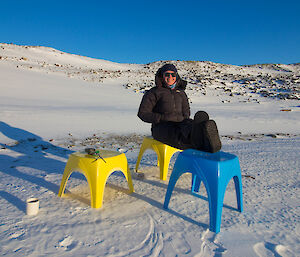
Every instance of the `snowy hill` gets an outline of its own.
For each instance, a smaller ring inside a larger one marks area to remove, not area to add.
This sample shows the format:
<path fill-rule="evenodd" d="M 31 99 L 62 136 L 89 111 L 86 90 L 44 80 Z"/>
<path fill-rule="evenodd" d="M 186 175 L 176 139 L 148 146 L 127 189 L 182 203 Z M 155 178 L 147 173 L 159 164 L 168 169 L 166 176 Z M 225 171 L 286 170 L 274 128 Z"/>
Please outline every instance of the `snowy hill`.
<path fill-rule="evenodd" d="M 192 95 L 199 92 L 205 95 L 207 90 L 215 89 L 224 94 L 229 96 L 238 95 L 242 95 L 246 97 L 248 101 L 258 101 L 251 98 L 261 95 L 265 97 L 269 97 L 283 99 L 295 99 L 300 100 L 300 64 L 291 64 L 287 65 L 279 64 L 264 64 L 237 66 L 220 64 L 209 62 L 183 61 L 170 61 L 177 66 L 183 78 L 187 80 L 190 84 L 188 88 Z M 161 61 L 144 65 L 121 64 L 65 53 L 52 48 L 45 47 L 21 46 L 6 44 L 0 44 L 0 59 L 18 68 L 22 68 L 57 73 L 62 73 L 70 77 L 74 77 L 89 81 L 98 82 L 102 82 L 106 79 L 112 79 L 121 78 L 128 82 L 124 87 L 133 89 L 136 91 L 151 88 L 154 84 L 153 77 L 158 68 L 162 66 L 165 62 Z"/>
<path fill-rule="evenodd" d="M 61 51 L 57 50 L 53 48 L 40 46 L 20 46 L 12 44 L 0 44 L 0 55 L 2 58 L 2 60 L 6 60 L 16 64 L 18 64 L 22 67 L 43 68 L 46 70 L 48 67 L 51 71 L 51 66 L 59 67 L 63 68 L 65 65 L 65 69 L 80 68 L 100 68 L 110 70 L 121 70 L 128 69 L 128 65 L 115 63 L 108 61 L 95 59 L 78 55 L 65 53 Z"/>

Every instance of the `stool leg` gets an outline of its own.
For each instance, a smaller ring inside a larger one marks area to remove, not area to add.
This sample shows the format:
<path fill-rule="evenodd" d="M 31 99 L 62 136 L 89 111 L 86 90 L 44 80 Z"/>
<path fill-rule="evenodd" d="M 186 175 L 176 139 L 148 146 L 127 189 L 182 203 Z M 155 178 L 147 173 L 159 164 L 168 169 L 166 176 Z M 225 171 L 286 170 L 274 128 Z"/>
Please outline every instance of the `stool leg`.
<path fill-rule="evenodd" d="M 157 147 L 158 153 L 157 152 L 158 157 L 158 161 L 160 172 L 160 178 L 161 180 L 165 180 L 167 179 L 168 171 L 170 160 L 173 155 L 174 152 L 170 149 L 170 146 L 164 145 L 162 144 L 161 146 Z"/>
<path fill-rule="evenodd" d="M 168 161 L 166 158 L 166 154 L 163 155 L 163 157 L 160 153 L 159 155 L 158 162 L 159 163 L 160 175 L 160 179 L 162 180 L 166 180 L 167 178 L 169 162 Z"/>
<path fill-rule="evenodd" d="M 96 184 L 96 183 L 91 182 L 91 188 L 90 186 L 91 196 L 91 207 L 94 208 L 98 208 L 102 207 L 104 191 L 105 184 L 101 183 L 97 185 Z"/>
<path fill-rule="evenodd" d="M 68 160 L 68 161 L 64 170 L 63 176 L 61 182 L 60 188 L 58 194 L 59 197 L 62 197 L 64 193 L 66 185 L 70 175 L 73 171 L 73 165 L 71 160 Z"/>
<path fill-rule="evenodd" d="M 175 167 L 176 163 L 175 164 L 173 170 L 170 177 L 169 183 L 167 189 L 166 196 L 165 194 L 164 206 L 162 206 L 166 209 L 168 209 L 169 202 L 173 191 L 176 183 L 179 177 L 181 176 L 182 172 L 180 172 L 180 170 Z"/>
<path fill-rule="evenodd" d="M 138 172 L 138 168 L 143 155 L 146 149 L 145 148 L 143 143 L 142 145 L 138 156 L 136 165 L 135 170 L 137 172 Z"/>
<path fill-rule="evenodd" d="M 192 182 L 191 191 L 194 192 L 199 192 L 200 188 L 201 180 L 197 175 L 193 173 L 192 176 Z"/>
<path fill-rule="evenodd" d="M 128 164 L 127 166 L 127 173 L 126 171 L 127 176 L 125 176 L 127 180 L 129 189 L 131 194 L 133 192 L 134 192 L 133 184 L 130 171 L 129 166 Z"/>
<path fill-rule="evenodd" d="M 243 205 L 242 192 L 242 188 L 241 177 L 239 176 L 234 176 L 234 181 L 236 193 L 237 203 L 238 210 L 241 212 L 243 212 Z"/>
<path fill-rule="evenodd" d="M 94 208 L 98 208 L 102 207 L 104 191 L 106 183 L 108 170 L 107 170 L 104 168 L 100 167 L 99 169 L 102 169 L 102 173 L 101 177 L 97 172 L 88 172 L 83 174 L 86 176 L 90 189 L 91 201 L 91 207 Z"/>
<path fill-rule="evenodd" d="M 153 140 L 148 138 L 144 138 L 137 160 L 136 167 L 135 166 L 135 171 L 138 172 L 138 168 L 141 160 L 144 153 L 147 149 L 153 149 L 152 142 Z"/>
<path fill-rule="evenodd" d="M 210 230 L 216 233 L 219 233 L 220 231 L 221 222 L 222 210 L 223 206 L 224 192 L 221 192 L 220 187 L 216 185 L 215 187 L 211 187 L 208 192 L 209 207 L 210 225 Z"/>

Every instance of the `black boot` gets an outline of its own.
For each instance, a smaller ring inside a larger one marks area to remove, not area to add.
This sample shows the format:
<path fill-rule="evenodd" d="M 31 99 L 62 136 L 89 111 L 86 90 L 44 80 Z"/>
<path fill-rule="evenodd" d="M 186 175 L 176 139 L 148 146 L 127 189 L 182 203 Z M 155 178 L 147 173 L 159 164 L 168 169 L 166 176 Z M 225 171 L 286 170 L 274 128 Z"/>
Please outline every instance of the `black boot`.
<path fill-rule="evenodd" d="M 194 122 L 198 123 L 198 124 L 204 121 L 208 121 L 209 119 L 209 115 L 204 111 L 198 111 L 194 116 Z"/>
<path fill-rule="evenodd" d="M 203 140 L 204 142 L 202 150 L 207 152 L 214 153 L 220 150 L 222 146 L 219 135 L 218 131 L 217 126 L 214 120 L 210 120 L 203 122 Z"/>
<path fill-rule="evenodd" d="M 191 142 L 193 146 L 193 148 L 200 150 L 203 148 L 204 143 L 203 138 L 203 134 L 202 129 L 203 131 L 203 125 L 202 123 L 209 120 L 209 115 L 204 111 L 199 111 L 195 114 L 192 127 L 191 138 Z"/>

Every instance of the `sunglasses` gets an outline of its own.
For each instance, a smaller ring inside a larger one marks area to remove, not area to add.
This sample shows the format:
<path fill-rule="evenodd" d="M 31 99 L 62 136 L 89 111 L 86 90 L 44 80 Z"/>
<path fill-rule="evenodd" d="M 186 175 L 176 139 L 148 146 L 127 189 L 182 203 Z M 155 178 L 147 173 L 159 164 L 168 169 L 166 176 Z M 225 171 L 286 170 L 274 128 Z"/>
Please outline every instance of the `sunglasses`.
<path fill-rule="evenodd" d="M 171 77 L 176 77 L 176 73 L 169 73 L 168 72 L 164 73 L 164 76 L 167 77 L 173 76 Z"/>

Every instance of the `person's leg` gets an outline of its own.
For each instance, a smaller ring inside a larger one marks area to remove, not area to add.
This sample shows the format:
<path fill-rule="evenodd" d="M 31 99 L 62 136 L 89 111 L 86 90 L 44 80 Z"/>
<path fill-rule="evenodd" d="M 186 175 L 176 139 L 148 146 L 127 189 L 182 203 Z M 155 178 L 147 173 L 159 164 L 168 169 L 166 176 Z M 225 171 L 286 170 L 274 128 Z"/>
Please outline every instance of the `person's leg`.
<path fill-rule="evenodd" d="M 207 112 L 203 111 L 198 111 L 194 116 L 194 122 L 197 123 L 201 123 L 201 122 L 209 120 L 209 116 Z"/>
<path fill-rule="evenodd" d="M 219 135 L 218 131 L 217 126 L 214 120 L 210 120 L 203 122 L 203 139 L 204 139 L 203 151 L 214 153 L 220 150 L 222 146 Z"/>
<path fill-rule="evenodd" d="M 152 127 L 152 134 L 153 138 L 161 142 L 171 146 L 180 149 L 184 150 L 182 149 L 192 148 L 192 145 L 190 143 L 190 135 L 192 127 L 192 120 L 185 120 L 187 121 L 179 122 L 180 123 L 174 122 L 165 122 L 157 124 Z"/>
<path fill-rule="evenodd" d="M 203 131 L 203 122 L 208 121 L 209 119 L 209 115 L 204 111 L 198 111 L 194 116 L 194 118 L 191 135 L 191 144 L 193 145 L 193 149 L 194 148 L 201 150 L 204 145 L 204 141 L 203 134 L 202 129 Z"/>
<path fill-rule="evenodd" d="M 202 111 L 198 111 L 195 115 L 194 119 L 192 132 L 191 135 L 191 143 L 193 146 L 193 148 L 203 151 L 212 153 L 216 152 L 220 150 L 222 145 L 220 139 L 216 123 L 212 120 L 209 120 L 209 116 L 206 112 Z"/>
<path fill-rule="evenodd" d="M 186 149 L 193 148 L 193 146 L 191 142 L 191 136 L 193 125 L 193 120 L 191 119 L 187 119 L 179 123 L 178 124 L 179 130 L 177 142 L 178 142 L 178 147 L 176 147 L 183 150 Z"/>

